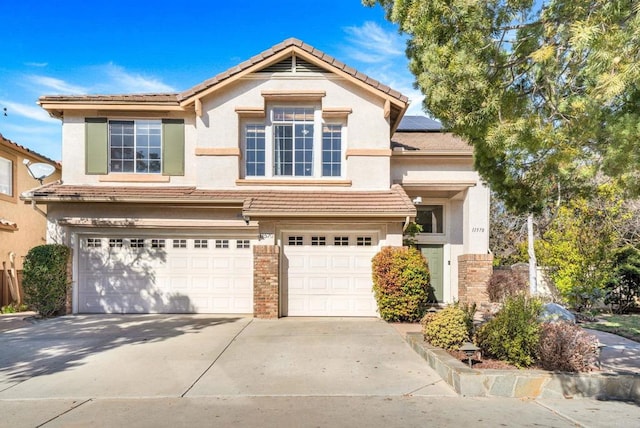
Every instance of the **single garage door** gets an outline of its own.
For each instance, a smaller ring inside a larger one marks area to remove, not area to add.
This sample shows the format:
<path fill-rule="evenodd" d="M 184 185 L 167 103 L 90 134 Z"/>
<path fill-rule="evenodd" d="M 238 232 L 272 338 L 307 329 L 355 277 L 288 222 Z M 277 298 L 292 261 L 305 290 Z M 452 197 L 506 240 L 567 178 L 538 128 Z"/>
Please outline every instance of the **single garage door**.
<path fill-rule="evenodd" d="M 90 313 L 253 313 L 252 253 L 250 241 L 245 239 L 229 239 L 153 236 L 113 237 L 80 236 L 78 280 L 78 311 Z"/>
<path fill-rule="evenodd" d="M 309 234 L 288 234 L 284 236 L 284 261 L 287 280 L 286 288 L 283 292 L 287 305 L 287 316 L 377 316 L 377 307 L 372 290 L 371 261 L 378 250 L 377 237 L 370 234 L 342 234 L 313 233 Z"/>

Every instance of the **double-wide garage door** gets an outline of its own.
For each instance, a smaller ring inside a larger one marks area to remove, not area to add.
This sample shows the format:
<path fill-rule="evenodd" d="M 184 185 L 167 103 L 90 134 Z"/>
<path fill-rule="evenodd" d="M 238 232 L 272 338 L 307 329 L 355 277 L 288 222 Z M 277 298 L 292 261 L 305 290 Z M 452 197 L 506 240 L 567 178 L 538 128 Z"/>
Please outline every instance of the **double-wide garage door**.
<path fill-rule="evenodd" d="M 288 316 L 377 316 L 377 307 L 372 290 L 371 261 L 379 248 L 376 235 L 360 233 L 320 233 L 291 233 L 284 236 L 284 260 L 287 277 L 286 299 Z"/>
<path fill-rule="evenodd" d="M 153 236 L 81 236 L 80 241 L 78 280 L 78 311 L 92 313 L 253 313 L 253 283 L 252 254 L 250 241 L 245 239 L 229 239 Z"/>

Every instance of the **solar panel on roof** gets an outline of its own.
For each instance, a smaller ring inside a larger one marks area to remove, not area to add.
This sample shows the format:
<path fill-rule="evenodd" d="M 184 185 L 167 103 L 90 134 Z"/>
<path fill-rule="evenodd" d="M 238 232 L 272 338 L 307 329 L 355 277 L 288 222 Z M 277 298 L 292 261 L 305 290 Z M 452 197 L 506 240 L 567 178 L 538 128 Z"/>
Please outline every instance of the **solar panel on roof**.
<path fill-rule="evenodd" d="M 442 130 L 442 126 L 440 122 L 425 116 L 411 115 L 403 117 L 396 131 L 438 131 Z"/>

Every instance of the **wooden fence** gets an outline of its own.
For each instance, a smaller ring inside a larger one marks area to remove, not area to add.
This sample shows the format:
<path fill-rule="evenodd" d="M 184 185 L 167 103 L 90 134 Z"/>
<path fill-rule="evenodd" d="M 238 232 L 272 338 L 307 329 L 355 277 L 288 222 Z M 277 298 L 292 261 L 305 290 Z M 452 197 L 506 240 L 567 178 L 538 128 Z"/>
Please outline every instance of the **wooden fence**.
<path fill-rule="evenodd" d="M 9 272 L 4 270 L 0 268 L 0 307 L 8 305 L 14 301 L 13 294 L 10 288 L 10 279 Z M 17 279 L 17 286 L 19 290 L 20 296 L 23 296 L 22 283 L 22 276 L 23 272 L 19 269 L 16 273 Z"/>

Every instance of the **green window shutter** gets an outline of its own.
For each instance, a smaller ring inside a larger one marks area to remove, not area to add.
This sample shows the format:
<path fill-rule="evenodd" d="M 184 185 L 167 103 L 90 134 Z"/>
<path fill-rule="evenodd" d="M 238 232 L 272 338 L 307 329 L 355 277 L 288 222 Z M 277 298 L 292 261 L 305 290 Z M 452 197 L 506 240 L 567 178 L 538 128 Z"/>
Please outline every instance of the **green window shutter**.
<path fill-rule="evenodd" d="M 86 174 L 108 174 L 108 141 L 107 118 L 85 118 L 85 166 Z"/>
<path fill-rule="evenodd" d="M 185 159 L 185 143 L 184 120 L 180 119 L 162 119 L 162 140 L 163 174 L 166 175 L 180 176 L 184 175 Z"/>

